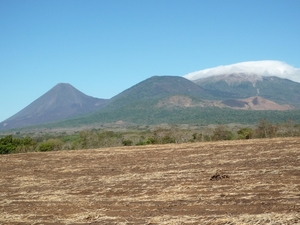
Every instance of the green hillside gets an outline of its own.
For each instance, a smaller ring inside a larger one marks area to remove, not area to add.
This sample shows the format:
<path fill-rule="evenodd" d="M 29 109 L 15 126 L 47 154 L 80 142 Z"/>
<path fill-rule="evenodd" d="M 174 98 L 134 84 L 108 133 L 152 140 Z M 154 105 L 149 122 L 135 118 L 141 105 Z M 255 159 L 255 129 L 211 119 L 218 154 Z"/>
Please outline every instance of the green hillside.
<path fill-rule="evenodd" d="M 173 96 L 180 96 L 185 97 L 196 103 L 200 103 L 206 99 L 211 99 L 223 96 L 228 91 L 223 82 L 223 89 L 218 86 L 220 90 L 208 90 L 201 87 L 193 82 L 181 77 L 171 76 L 154 76 L 139 83 L 119 94 L 110 100 L 108 105 L 101 109 L 84 116 L 69 120 L 62 121 L 58 123 L 54 123 L 49 127 L 58 127 L 63 126 L 70 127 L 83 126 L 97 124 L 103 124 L 114 123 L 121 120 L 125 123 L 151 125 L 164 123 L 173 124 L 201 124 L 205 125 L 212 124 L 226 124 L 230 123 L 251 124 L 255 124 L 260 119 L 265 118 L 274 123 L 281 123 L 291 119 L 300 124 L 300 110 L 280 111 L 269 111 L 239 110 L 226 108 L 197 106 L 188 107 L 177 105 L 165 105 L 159 108 L 158 104 L 161 100 Z M 243 96 L 247 96 L 252 93 L 246 92 L 251 89 L 248 84 L 242 84 L 236 89 L 232 89 Z M 245 90 L 245 95 L 240 94 L 241 90 Z M 273 88 L 277 84 L 273 82 Z M 260 85 L 264 85 L 263 81 Z"/>
<path fill-rule="evenodd" d="M 141 82 L 122 92 L 111 99 L 110 98 L 110 103 L 106 106 L 104 111 L 108 110 L 117 109 L 123 107 L 123 106 L 128 107 L 135 106 L 134 102 L 141 107 L 147 107 L 149 101 L 151 105 L 155 101 L 162 98 L 178 94 L 179 95 L 184 95 L 192 97 L 202 98 L 202 99 L 210 97 L 210 93 L 202 88 L 198 85 L 182 77 L 174 76 L 154 76 Z M 144 101 L 145 105 L 139 103 Z"/>
<path fill-rule="evenodd" d="M 256 124 L 261 119 L 267 119 L 273 123 L 283 123 L 290 119 L 291 119 L 296 123 L 300 123 L 300 110 L 280 111 L 264 111 L 242 110 L 235 110 L 227 108 L 207 107 L 193 107 L 189 108 L 177 107 L 163 108 L 155 107 L 153 102 L 141 102 L 133 105 L 129 105 L 119 110 L 102 110 L 94 114 L 79 118 L 50 124 L 46 127 L 77 127 L 96 124 L 106 124 L 121 121 L 128 123 L 140 125 L 154 125 L 163 123 L 174 124 L 199 124 L 203 125 L 214 124 L 227 124 L 231 123 L 250 124 Z"/>
<path fill-rule="evenodd" d="M 256 82 L 254 87 L 253 83 L 249 82 L 230 83 L 230 85 L 224 80 L 213 82 L 208 79 L 200 85 L 193 82 L 182 77 L 172 76 L 155 76 L 141 82 L 126 90 L 109 100 L 105 101 L 105 104 L 102 108 L 93 110 L 88 113 L 79 115 L 71 116 L 63 120 L 61 119 L 51 123 L 43 123 L 35 127 L 54 128 L 66 127 L 71 128 L 89 126 L 97 126 L 103 124 L 109 124 L 119 122 L 127 124 L 152 125 L 164 123 L 173 124 L 200 124 L 204 125 L 213 124 L 226 124 L 231 123 L 250 124 L 254 124 L 261 119 L 265 118 L 274 123 L 282 123 L 290 119 L 297 123 L 300 123 L 300 110 L 277 111 L 259 110 L 240 110 L 221 107 L 217 102 L 207 101 L 213 99 L 230 99 L 230 97 L 246 98 L 254 95 L 254 91 L 263 97 L 281 103 L 299 105 L 300 100 L 300 84 L 287 80 L 274 77 L 268 77 Z M 64 101 L 75 94 L 69 91 L 62 95 Z M 48 101 L 41 101 L 40 105 L 47 104 Z M 56 96 L 57 92 L 51 94 L 49 98 Z M 45 115 L 51 113 L 45 110 Z M 34 106 L 38 107 L 37 100 Z M 83 106 L 86 101 L 81 101 Z"/>

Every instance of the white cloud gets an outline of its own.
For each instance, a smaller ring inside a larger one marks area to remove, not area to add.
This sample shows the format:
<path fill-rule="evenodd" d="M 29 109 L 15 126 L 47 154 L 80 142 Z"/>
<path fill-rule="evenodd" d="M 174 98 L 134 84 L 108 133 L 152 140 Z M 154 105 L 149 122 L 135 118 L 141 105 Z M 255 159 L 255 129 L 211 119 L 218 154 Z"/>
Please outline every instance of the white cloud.
<path fill-rule="evenodd" d="M 240 73 L 255 74 L 261 76 L 275 76 L 292 80 L 300 83 L 300 68 L 295 68 L 283 62 L 279 61 L 267 60 L 261 61 L 251 61 L 238 63 L 224 66 L 220 66 L 206 69 L 190 73 L 184 76 L 182 76 L 190 80 L 195 80 L 211 76 L 218 75 L 236 73 Z"/>

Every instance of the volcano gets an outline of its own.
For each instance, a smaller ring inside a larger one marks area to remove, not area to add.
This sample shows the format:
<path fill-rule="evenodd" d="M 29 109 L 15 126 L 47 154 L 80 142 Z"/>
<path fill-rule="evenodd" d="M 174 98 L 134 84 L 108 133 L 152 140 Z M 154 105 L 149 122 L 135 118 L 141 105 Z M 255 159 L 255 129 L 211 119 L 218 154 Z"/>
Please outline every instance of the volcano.
<path fill-rule="evenodd" d="M 78 116 L 89 112 L 94 111 L 103 107 L 108 103 L 108 100 L 91 97 L 86 95 L 75 88 L 71 85 L 67 83 L 59 83 L 43 95 L 34 101 L 26 107 L 14 115 L 4 121 L 0 123 L 0 129 L 9 129 L 21 127 L 31 126 L 35 125 L 48 123 Z"/>

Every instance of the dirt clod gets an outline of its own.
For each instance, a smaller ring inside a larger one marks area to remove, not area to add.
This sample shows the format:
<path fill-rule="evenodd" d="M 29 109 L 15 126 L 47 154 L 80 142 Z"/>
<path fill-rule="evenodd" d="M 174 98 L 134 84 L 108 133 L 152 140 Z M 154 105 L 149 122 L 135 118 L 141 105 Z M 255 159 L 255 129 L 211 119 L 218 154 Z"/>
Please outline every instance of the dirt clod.
<path fill-rule="evenodd" d="M 224 179 L 226 179 L 230 178 L 228 175 L 224 174 L 222 170 L 217 170 L 215 174 L 212 176 L 211 176 L 210 180 L 212 181 L 216 181 Z"/>

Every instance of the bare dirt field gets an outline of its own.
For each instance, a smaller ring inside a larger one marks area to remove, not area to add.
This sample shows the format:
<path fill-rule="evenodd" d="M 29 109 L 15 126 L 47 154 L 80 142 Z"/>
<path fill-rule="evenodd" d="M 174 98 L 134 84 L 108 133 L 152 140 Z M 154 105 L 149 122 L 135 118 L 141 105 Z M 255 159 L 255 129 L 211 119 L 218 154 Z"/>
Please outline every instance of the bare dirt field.
<path fill-rule="evenodd" d="M 67 151 L 5 155 L 0 155 L 0 224 L 274 224 L 300 224 L 300 138 L 278 138 L 274 139 L 255 139 L 251 140 L 141 146 L 72 151 Z"/>

